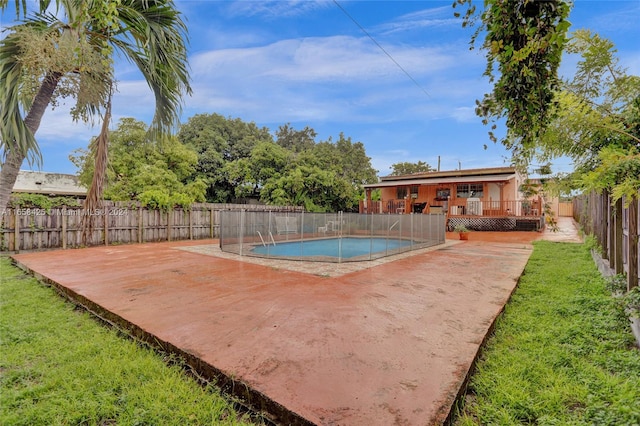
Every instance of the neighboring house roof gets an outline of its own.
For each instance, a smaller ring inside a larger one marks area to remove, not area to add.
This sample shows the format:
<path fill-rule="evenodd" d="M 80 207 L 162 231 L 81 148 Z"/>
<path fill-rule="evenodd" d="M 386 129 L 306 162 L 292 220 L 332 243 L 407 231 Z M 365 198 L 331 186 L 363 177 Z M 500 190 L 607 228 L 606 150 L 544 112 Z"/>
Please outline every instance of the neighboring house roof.
<path fill-rule="evenodd" d="M 515 178 L 517 174 L 516 169 L 511 167 L 504 167 L 500 168 L 490 168 L 461 170 L 415 173 L 410 175 L 382 177 L 380 183 L 363 185 L 366 188 L 372 188 L 389 187 L 403 185 L 438 184 L 453 183 L 476 182 L 480 181 L 487 182 L 506 181 Z"/>
<path fill-rule="evenodd" d="M 80 184 L 77 176 L 69 174 L 52 173 L 20 170 L 13 188 L 12 192 L 17 193 L 31 193 L 51 195 L 76 196 L 86 196 L 88 190 Z"/>

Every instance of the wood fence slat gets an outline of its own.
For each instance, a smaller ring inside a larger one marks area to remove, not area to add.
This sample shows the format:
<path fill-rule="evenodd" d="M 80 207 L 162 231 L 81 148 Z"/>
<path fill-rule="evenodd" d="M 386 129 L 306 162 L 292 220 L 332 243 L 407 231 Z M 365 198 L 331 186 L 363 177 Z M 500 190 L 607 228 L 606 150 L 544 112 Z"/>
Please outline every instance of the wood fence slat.
<path fill-rule="evenodd" d="M 640 197 L 639 197 L 631 201 L 628 209 L 629 211 L 628 215 L 629 221 L 628 227 L 629 237 L 628 272 L 627 276 L 628 280 L 628 291 L 639 285 L 638 274 L 639 255 L 638 244 L 639 240 L 638 231 L 638 214 L 639 210 L 638 206 Z"/>
<path fill-rule="evenodd" d="M 624 234 L 623 230 L 624 226 L 623 215 L 623 202 L 620 198 L 614 205 L 613 225 L 614 227 L 614 242 L 613 240 L 614 247 L 612 247 L 613 255 L 610 261 L 610 267 L 613 268 L 616 274 L 620 274 L 624 273 L 624 263 L 623 259 L 624 257 L 623 248 Z"/>

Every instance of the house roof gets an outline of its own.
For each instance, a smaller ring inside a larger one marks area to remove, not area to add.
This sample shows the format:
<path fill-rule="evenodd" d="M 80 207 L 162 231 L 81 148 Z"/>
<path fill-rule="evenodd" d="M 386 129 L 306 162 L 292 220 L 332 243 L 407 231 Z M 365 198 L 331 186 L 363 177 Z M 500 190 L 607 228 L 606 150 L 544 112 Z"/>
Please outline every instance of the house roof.
<path fill-rule="evenodd" d="M 80 185 L 77 176 L 69 174 L 50 173 L 44 172 L 20 170 L 13 188 L 12 192 L 17 193 L 31 193 L 51 195 L 80 196 L 86 196 L 87 192 L 86 188 Z"/>
<path fill-rule="evenodd" d="M 409 185 L 436 184 L 461 183 L 482 182 L 497 182 L 510 180 L 516 177 L 516 173 L 512 173 L 508 174 L 501 174 L 465 176 L 438 177 L 428 178 L 409 179 L 399 180 L 395 180 L 364 185 L 364 188 L 374 188 L 389 187 Z"/>
<path fill-rule="evenodd" d="M 415 185 L 430 184 L 464 183 L 473 182 L 492 182 L 507 181 L 512 179 L 517 176 L 517 170 L 513 167 L 500 167 L 496 168 L 486 168 L 459 170 L 414 173 L 409 175 L 393 176 L 382 177 L 380 182 L 373 184 L 364 185 L 364 188 L 374 188 Z"/>
<path fill-rule="evenodd" d="M 464 177 L 469 176 L 478 177 L 487 175 L 510 174 L 518 173 L 514 167 L 498 167 L 496 168 L 461 169 L 457 170 L 443 171 L 421 172 L 408 175 L 392 176 L 394 175 L 386 176 L 381 178 L 381 182 L 390 181 L 406 180 L 427 179 L 431 179 L 447 177 Z"/>

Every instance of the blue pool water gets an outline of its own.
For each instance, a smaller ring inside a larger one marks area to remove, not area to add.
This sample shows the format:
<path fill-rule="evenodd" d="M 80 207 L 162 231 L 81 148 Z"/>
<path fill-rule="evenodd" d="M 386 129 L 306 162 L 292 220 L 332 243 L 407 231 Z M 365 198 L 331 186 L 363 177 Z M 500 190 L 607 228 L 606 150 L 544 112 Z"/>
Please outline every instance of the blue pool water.
<path fill-rule="evenodd" d="M 284 257 L 315 257 L 319 256 L 328 257 L 341 257 L 346 259 L 400 248 L 411 246 L 411 241 L 400 239 L 372 238 L 358 238 L 344 237 L 342 238 L 335 238 L 315 240 L 309 240 L 289 242 L 277 242 L 275 246 L 271 245 L 267 246 L 257 246 L 252 250 L 254 254 Z"/>

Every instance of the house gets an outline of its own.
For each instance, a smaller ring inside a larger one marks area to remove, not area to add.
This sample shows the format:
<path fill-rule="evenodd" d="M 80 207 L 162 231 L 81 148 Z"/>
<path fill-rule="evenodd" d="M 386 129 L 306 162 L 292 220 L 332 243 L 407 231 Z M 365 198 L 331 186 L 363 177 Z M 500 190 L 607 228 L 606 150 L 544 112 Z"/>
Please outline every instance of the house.
<path fill-rule="evenodd" d="M 52 196 L 70 196 L 78 198 L 85 198 L 88 190 L 80 184 L 77 176 L 69 174 L 50 173 L 46 172 L 20 170 L 12 191 L 14 193 L 27 193 L 40 194 Z"/>
<path fill-rule="evenodd" d="M 365 185 L 365 199 L 360 202 L 360 213 L 375 214 L 446 214 L 448 230 L 461 223 L 471 229 L 480 230 L 538 230 L 544 226 L 543 209 L 544 205 L 542 196 L 537 193 L 537 185 L 528 185 L 528 180 L 513 167 L 500 167 L 476 169 L 424 172 L 401 176 L 385 176 L 378 183 Z M 378 201 L 371 200 L 373 190 L 379 190 L 380 196 Z"/>

